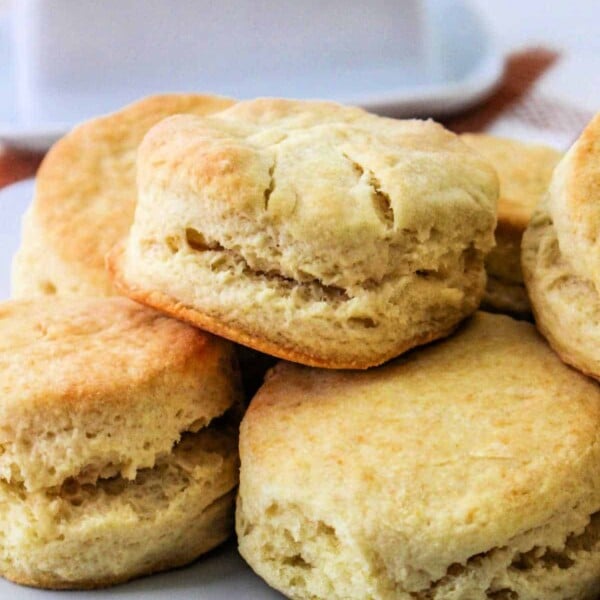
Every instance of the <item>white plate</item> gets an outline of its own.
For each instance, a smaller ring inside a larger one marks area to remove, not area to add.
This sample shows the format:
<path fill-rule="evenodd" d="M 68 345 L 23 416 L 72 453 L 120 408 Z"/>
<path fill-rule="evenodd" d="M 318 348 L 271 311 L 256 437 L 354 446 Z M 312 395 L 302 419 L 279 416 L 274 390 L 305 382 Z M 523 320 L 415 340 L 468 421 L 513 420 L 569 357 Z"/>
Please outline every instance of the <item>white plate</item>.
<path fill-rule="evenodd" d="M 245 564 L 237 552 L 233 541 L 229 543 L 189 566 L 173 571 L 139 579 L 129 583 L 102 590 L 79 592 L 52 592 L 22 587 L 0 579 L 0 598 L 8 600 L 76 600 L 118 599 L 169 600 L 247 600 L 282 600 L 284 597 L 267 586 Z"/>
<path fill-rule="evenodd" d="M 415 73 L 415 65 L 405 58 L 391 55 L 383 57 L 382 64 L 361 66 L 318 62 L 308 71 L 302 74 L 286 72 L 272 78 L 244 77 L 242 72 L 237 78 L 221 79 L 209 75 L 202 82 L 201 89 L 238 98 L 262 96 L 322 97 L 362 106 L 377 112 L 399 116 L 441 115 L 461 110 L 479 101 L 493 89 L 502 75 L 503 59 L 494 42 L 493 37 L 479 15 L 466 0 L 424 0 L 426 11 L 426 54 L 430 59 Z M 146 81 L 143 88 L 112 89 L 104 82 L 67 101 L 57 102 L 48 101 L 56 116 L 51 122 L 26 119 L 20 114 L 17 92 L 15 62 L 9 41 L 8 18 L 0 23 L 0 140 L 22 147 L 43 149 L 82 118 L 112 110 L 153 90 L 161 91 L 160 82 Z M 220 69 L 231 73 L 234 67 Z"/>
<path fill-rule="evenodd" d="M 281 600 L 283 596 L 269 588 L 244 562 L 237 552 L 235 543 L 231 541 L 188 567 L 165 573 L 139 579 L 129 583 L 104 590 L 85 592 L 45 592 L 15 585 L 0 578 L 0 599 L 7 600 L 92 600 L 101 598 L 159 600 L 188 600 L 192 598 L 199 600 L 237 600 L 248 599 Z M 11 259 L 19 243 L 21 217 L 30 202 L 33 191 L 33 179 L 7 187 L 0 191 L 0 300 L 8 299 Z"/>
<path fill-rule="evenodd" d="M 21 222 L 22 216 L 29 204 L 33 195 L 34 185 L 34 180 L 26 180 L 0 190 L 0 301 L 8 299 L 10 295 L 10 272 L 12 257 L 20 244 Z M 3 597 L 0 590 L 0 598 Z"/>

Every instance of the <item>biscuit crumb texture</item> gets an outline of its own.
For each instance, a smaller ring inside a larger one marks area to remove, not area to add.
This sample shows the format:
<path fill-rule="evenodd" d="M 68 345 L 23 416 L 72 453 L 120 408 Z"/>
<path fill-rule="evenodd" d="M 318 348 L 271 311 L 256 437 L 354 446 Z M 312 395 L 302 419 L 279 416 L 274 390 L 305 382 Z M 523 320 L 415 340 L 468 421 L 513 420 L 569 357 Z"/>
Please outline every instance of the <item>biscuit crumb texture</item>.
<path fill-rule="evenodd" d="M 600 380 L 600 293 L 600 270 L 597 265 L 599 216 L 597 210 L 600 191 L 600 113 L 587 127 L 556 168 L 548 193 L 540 203 L 523 237 L 522 252 L 522 264 L 527 288 L 532 304 L 537 326 L 563 360 L 588 375 Z"/>
<path fill-rule="evenodd" d="M 271 585 L 293 599 L 454 600 L 593 600 L 600 592 L 600 392 L 595 383 L 562 364 L 529 323 L 479 312 L 449 340 L 413 352 L 375 371 L 364 373 L 314 371 L 284 363 L 276 367 L 252 403 L 241 426 L 241 477 L 236 521 L 240 552 L 253 569 Z"/>
<path fill-rule="evenodd" d="M 57 298 L 7 302 L 0 305 L 0 517 L 0 572 L 9 579 L 30 585 L 54 588 L 103 586 L 187 562 L 224 540 L 230 533 L 238 465 L 236 415 L 241 405 L 239 375 L 231 344 L 123 298 Z"/>
<path fill-rule="evenodd" d="M 138 206 L 118 277 L 125 292 L 215 332 L 266 352 L 317 366 L 363 368 L 378 364 L 419 343 L 447 334 L 459 321 L 478 307 L 485 283 L 483 260 L 493 243 L 497 182 L 493 169 L 452 134 L 431 121 L 396 121 L 334 104 L 266 99 L 240 103 L 212 117 L 175 116 L 162 122 L 148 133 L 138 155 Z"/>

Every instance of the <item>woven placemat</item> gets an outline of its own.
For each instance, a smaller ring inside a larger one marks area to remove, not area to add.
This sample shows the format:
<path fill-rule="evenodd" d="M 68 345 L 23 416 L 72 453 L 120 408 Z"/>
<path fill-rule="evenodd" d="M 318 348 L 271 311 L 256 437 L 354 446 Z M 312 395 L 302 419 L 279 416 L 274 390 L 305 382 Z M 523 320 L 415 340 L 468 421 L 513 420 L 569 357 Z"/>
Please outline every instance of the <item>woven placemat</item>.
<path fill-rule="evenodd" d="M 566 149 L 591 119 L 594 113 L 548 95 L 537 84 L 546 72 L 560 63 L 560 53 L 546 48 L 532 48 L 509 55 L 506 61 L 504 75 L 495 93 L 482 104 L 470 111 L 446 120 L 445 125 L 456 133 L 489 131 L 493 133 L 508 131 L 517 137 L 527 138 L 528 134 L 533 138 L 537 138 L 540 131 L 544 133 L 543 137 L 561 149 Z"/>
<path fill-rule="evenodd" d="M 458 133 L 483 131 L 489 128 L 491 124 L 509 111 L 519 110 L 528 118 L 532 116 L 531 109 L 523 111 L 523 106 L 530 104 L 529 97 L 533 92 L 536 83 L 543 74 L 556 63 L 559 58 L 559 54 L 553 50 L 542 48 L 534 48 L 509 55 L 506 61 L 503 77 L 495 93 L 482 104 L 467 112 L 445 120 L 445 125 L 450 129 Z"/>

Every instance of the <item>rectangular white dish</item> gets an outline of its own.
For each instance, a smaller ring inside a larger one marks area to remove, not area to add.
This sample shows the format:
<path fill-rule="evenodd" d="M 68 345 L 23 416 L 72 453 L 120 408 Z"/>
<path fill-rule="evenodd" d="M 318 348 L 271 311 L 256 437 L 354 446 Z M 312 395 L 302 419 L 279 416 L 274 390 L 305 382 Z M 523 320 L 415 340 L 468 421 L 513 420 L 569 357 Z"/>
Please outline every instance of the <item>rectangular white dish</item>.
<path fill-rule="evenodd" d="M 435 115 L 457 111 L 477 102 L 493 88 L 502 74 L 503 60 L 481 16 L 464 0 L 377 0 L 372 3 L 346 3 L 341 0 L 311 1 L 299 3 L 263 0 L 253 3 L 237 0 L 218 2 L 182 0 L 170 12 L 168 0 L 82 0 L 76 3 L 65 0 L 13 0 L 12 9 L 0 24 L 0 82 L 0 139 L 16 145 L 44 148 L 78 121 L 116 108 L 149 93 L 172 91 L 201 91 L 243 98 L 267 95 L 303 98 L 325 98 L 364 106 L 370 110 L 402 116 Z"/>

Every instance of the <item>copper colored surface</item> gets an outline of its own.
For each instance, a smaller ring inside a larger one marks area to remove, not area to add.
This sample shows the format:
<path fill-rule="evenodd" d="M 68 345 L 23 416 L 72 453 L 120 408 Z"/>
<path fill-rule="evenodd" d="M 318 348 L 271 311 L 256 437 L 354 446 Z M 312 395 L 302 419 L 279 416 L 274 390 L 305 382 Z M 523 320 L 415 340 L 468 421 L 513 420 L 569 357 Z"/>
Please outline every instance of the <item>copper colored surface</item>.
<path fill-rule="evenodd" d="M 0 147 L 0 188 L 23 179 L 34 176 L 43 157 L 43 154 L 33 153 L 21 151 Z"/>

